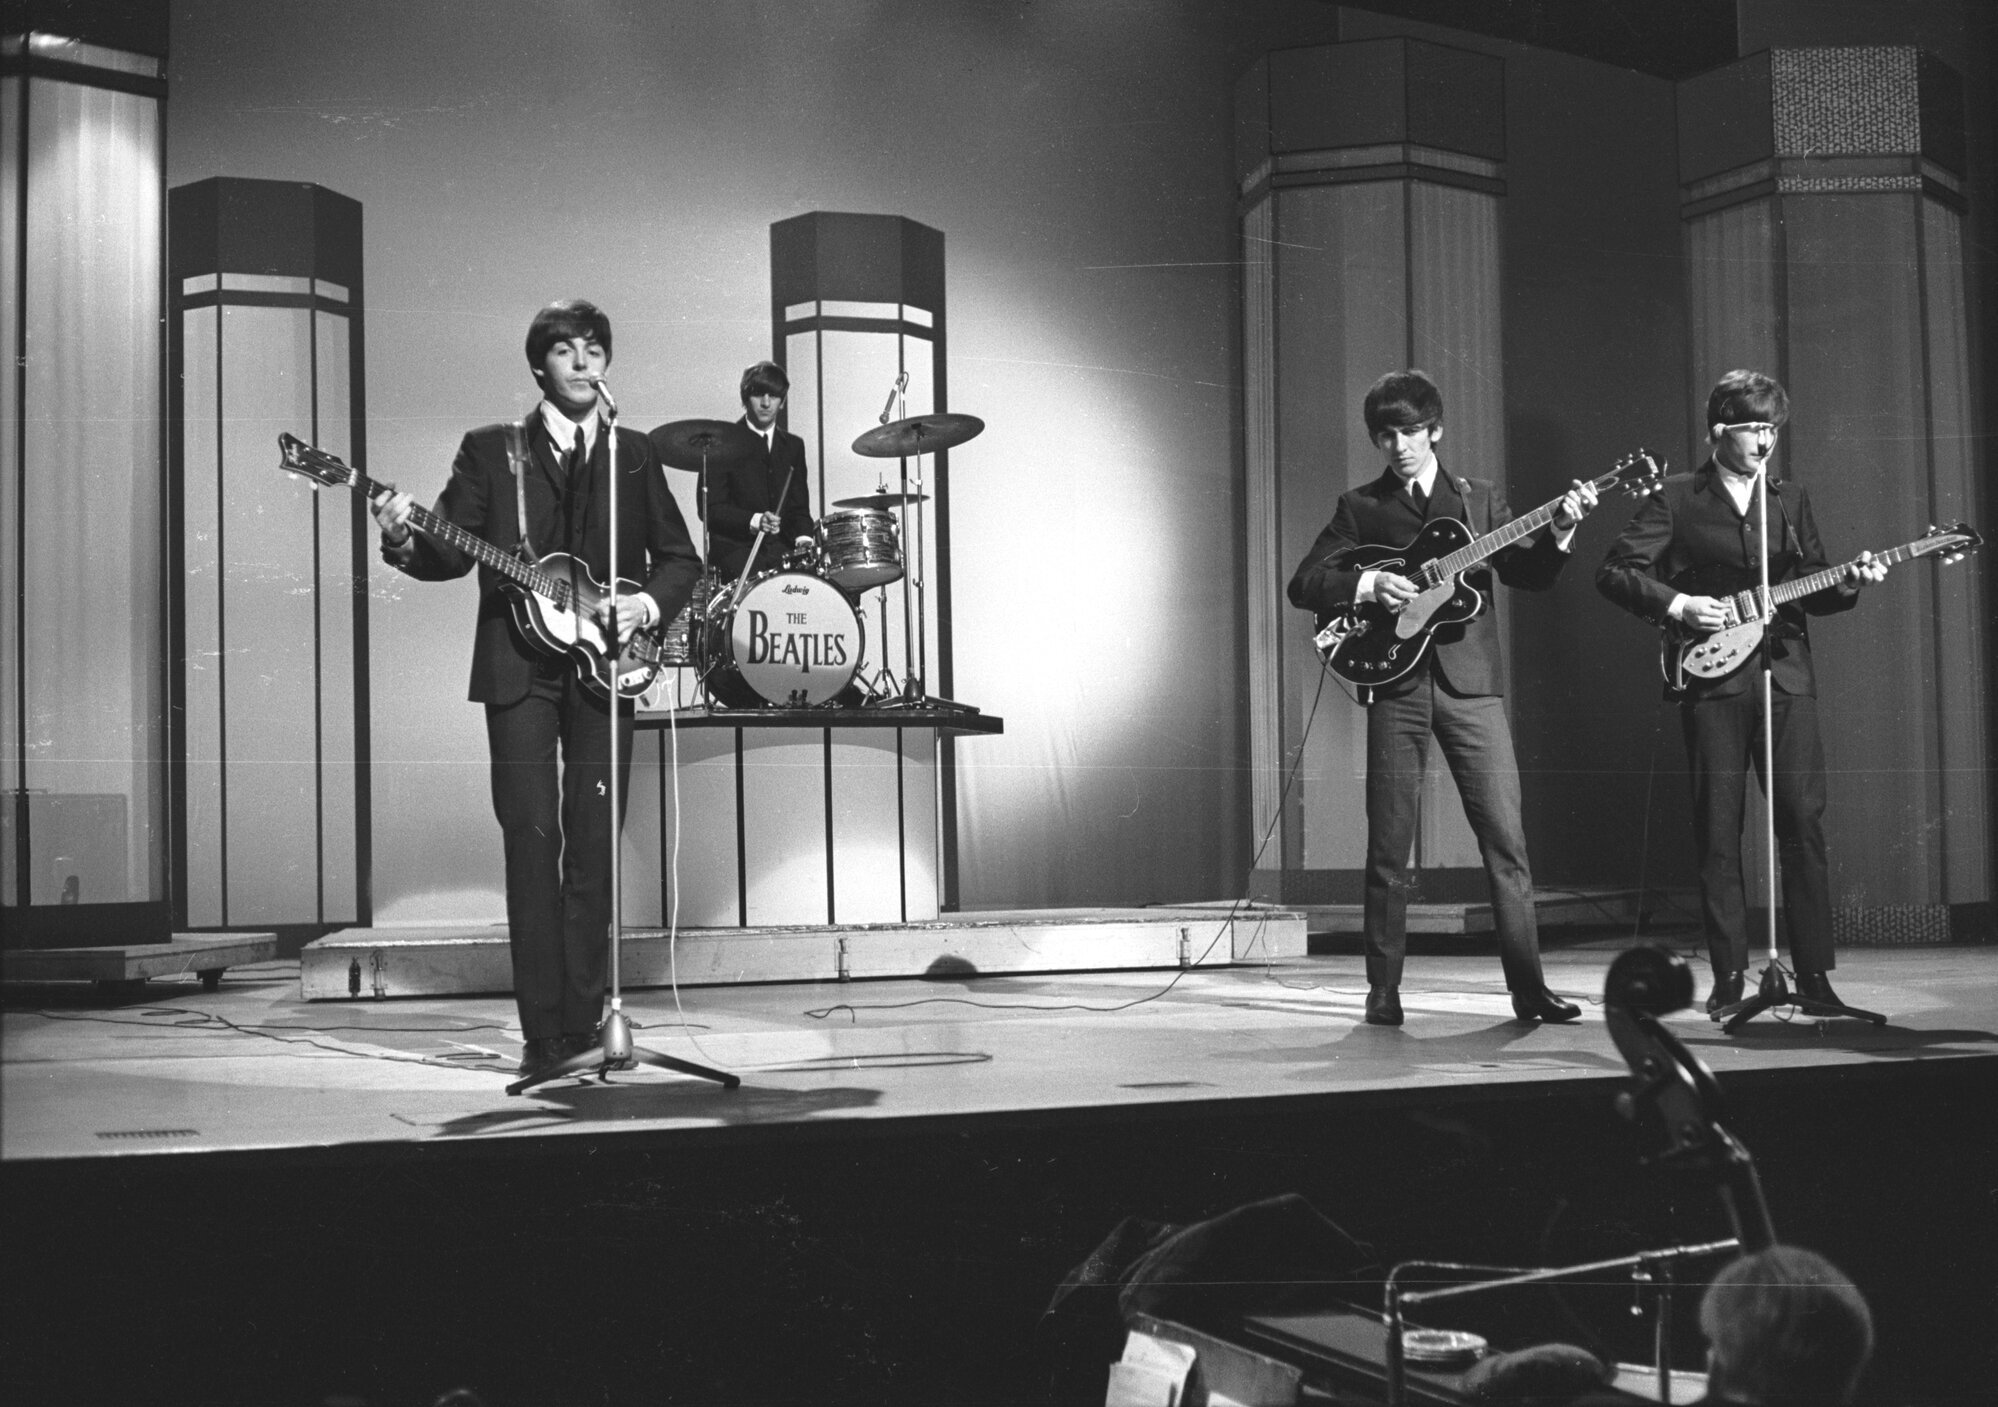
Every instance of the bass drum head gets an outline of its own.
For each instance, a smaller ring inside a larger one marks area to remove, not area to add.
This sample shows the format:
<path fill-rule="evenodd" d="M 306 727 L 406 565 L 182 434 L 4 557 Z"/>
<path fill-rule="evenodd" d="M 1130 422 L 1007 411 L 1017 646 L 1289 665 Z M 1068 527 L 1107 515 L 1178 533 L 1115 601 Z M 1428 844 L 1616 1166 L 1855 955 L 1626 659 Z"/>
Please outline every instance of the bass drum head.
<path fill-rule="evenodd" d="M 706 684 L 714 701 L 728 707 L 811 706 L 830 702 L 850 685 L 862 659 L 863 641 L 861 622 L 851 603 L 833 583 L 809 573 L 778 570 L 753 579 L 731 611 L 728 592 L 718 595 L 709 607 L 704 635 Z"/>

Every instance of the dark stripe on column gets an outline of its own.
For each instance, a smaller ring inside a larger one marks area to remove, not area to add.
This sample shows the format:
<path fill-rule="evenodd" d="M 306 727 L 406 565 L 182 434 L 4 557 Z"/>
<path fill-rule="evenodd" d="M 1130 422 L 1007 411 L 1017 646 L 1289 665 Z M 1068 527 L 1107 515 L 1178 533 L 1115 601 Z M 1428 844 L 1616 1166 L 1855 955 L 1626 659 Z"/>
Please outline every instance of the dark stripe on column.
<path fill-rule="evenodd" d="M 900 921 L 908 922 L 907 899 L 907 846 L 904 766 L 904 730 L 897 725 L 895 736 L 897 798 L 898 874 Z"/>
<path fill-rule="evenodd" d="M 325 855 L 326 833 L 325 803 L 324 694 L 325 684 L 323 622 L 325 606 L 321 541 L 321 493 L 310 494 L 313 582 L 313 769 L 315 816 L 315 920 L 322 925 L 326 922 L 325 887 Z M 319 392 L 317 346 L 317 309 L 308 308 L 309 417 L 313 445 L 320 445 Z"/>
<path fill-rule="evenodd" d="M 827 923 L 837 923 L 835 877 L 832 742 L 832 730 L 829 725 L 823 732 L 824 817 L 825 822 Z"/>
<path fill-rule="evenodd" d="M 27 632 L 27 531 L 27 326 L 29 118 L 29 84 L 24 74 L 19 83 L 16 240 L 17 248 L 15 279 L 16 363 L 15 367 L 17 480 L 14 486 L 17 503 L 16 544 L 17 579 L 15 588 L 17 725 L 15 784 L 15 852 L 16 904 L 25 909 L 31 902 L 32 855 L 27 768 L 28 751 Z"/>
<path fill-rule="evenodd" d="M 227 579 L 224 505 L 227 501 L 224 467 L 226 451 L 223 374 L 224 310 L 218 302 L 216 309 L 215 374 L 215 424 L 217 429 L 215 534 L 217 557 L 216 585 L 217 603 L 216 629 L 217 649 L 218 765 L 219 893 L 220 925 L 225 928 L 229 925 L 228 800 L 227 694 L 226 593 Z"/>
<path fill-rule="evenodd" d="M 747 928 L 747 875 L 745 796 L 745 750 L 744 729 L 738 725 L 734 730 L 736 747 L 735 766 L 735 792 L 738 907 L 738 927 Z"/>

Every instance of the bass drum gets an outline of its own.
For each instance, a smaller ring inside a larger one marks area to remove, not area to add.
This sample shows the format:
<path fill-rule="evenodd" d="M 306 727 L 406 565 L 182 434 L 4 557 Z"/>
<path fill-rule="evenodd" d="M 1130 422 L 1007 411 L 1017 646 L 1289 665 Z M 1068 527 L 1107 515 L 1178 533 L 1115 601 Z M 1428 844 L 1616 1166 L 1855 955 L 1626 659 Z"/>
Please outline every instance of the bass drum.
<path fill-rule="evenodd" d="M 802 707 L 830 703 L 851 685 L 863 657 L 862 623 L 851 603 L 834 584 L 821 577 L 798 571 L 775 571 L 754 578 L 731 609 L 732 588 L 717 594 L 707 608 L 702 635 L 702 680 L 713 702 L 727 708 Z"/>

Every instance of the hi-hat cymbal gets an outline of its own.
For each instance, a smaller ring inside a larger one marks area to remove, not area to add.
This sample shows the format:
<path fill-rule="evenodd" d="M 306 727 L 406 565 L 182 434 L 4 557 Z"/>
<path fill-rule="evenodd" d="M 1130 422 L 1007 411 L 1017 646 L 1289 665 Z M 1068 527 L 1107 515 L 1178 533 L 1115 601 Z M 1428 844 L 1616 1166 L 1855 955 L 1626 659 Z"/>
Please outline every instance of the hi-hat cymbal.
<path fill-rule="evenodd" d="M 832 506 L 844 508 L 870 508 L 887 509 L 927 501 L 930 495 L 911 492 L 907 493 L 890 491 L 863 496 L 852 497 L 835 500 Z"/>
<path fill-rule="evenodd" d="M 983 431 L 985 423 L 976 416 L 954 413 L 933 413 L 888 423 L 866 432 L 853 441 L 853 452 L 868 457 L 897 458 L 931 453 L 950 448 L 969 440 Z"/>
<path fill-rule="evenodd" d="M 750 457 L 757 447 L 757 438 L 749 434 L 739 423 L 715 420 L 689 419 L 661 425 L 648 432 L 648 438 L 664 464 L 672 468 L 698 472 L 705 466 L 711 469 L 727 467 Z"/>

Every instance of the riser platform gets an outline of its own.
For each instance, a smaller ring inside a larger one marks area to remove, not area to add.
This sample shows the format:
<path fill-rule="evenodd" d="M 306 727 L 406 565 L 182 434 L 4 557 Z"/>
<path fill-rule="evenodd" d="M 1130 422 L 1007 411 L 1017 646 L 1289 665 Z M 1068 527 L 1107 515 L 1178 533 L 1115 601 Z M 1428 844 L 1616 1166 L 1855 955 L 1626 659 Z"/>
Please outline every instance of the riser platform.
<path fill-rule="evenodd" d="M 682 929 L 675 946 L 664 929 L 627 929 L 621 951 L 621 980 L 625 988 L 722 985 L 877 978 L 1042 973 L 1209 966 L 1277 961 L 1306 955 L 1307 927 L 1303 912 L 1254 906 L 1203 905 L 1152 909 L 1077 909 L 973 912 L 927 923 L 806 927 Z M 344 929 L 308 944 L 300 954 L 300 995 L 308 1001 L 508 992 L 513 987 L 507 929 L 502 925 L 412 926 Z"/>

